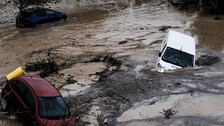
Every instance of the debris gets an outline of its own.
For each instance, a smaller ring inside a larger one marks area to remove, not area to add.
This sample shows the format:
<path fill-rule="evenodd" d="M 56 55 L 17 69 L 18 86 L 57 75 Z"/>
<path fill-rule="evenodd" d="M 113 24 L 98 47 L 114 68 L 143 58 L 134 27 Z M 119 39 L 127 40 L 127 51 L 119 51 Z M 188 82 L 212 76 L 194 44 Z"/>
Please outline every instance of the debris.
<path fill-rule="evenodd" d="M 24 75 L 25 73 L 25 71 L 21 68 L 23 67 L 19 67 L 6 76 L 7 80 L 10 80 L 21 75 Z"/>
<path fill-rule="evenodd" d="M 180 86 L 182 84 L 180 83 L 176 83 L 175 86 Z"/>
<path fill-rule="evenodd" d="M 93 57 L 95 58 L 91 59 L 91 62 L 101 62 L 101 61 L 100 57 Z"/>
<path fill-rule="evenodd" d="M 195 91 L 192 89 L 188 91 L 192 94 L 191 95 L 192 97 Z"/>
<path fill-rule="evenodd" d="M 30 71 L 34 72 L 37 71 L 41 71 L 40 75 L 41 77 L 45 77 L 49 75 L 50 74 L 55 73 L 53 72 L 58 72 L 59 68 L 59 67 L 56 63 L 55 61 L 50 58 L 46 60 L 44 60 L 33 62 L 29 62 L 25 65 L 25 69 L 26 71 Z"/>
<path fill-rule="evenodd" d="M 156 101 L 152 101 L 149 105 L 152 105 L 156 103 Z"/>
<path fill-rule="evenodd" d="M 121 61 L 120 61 L 116 59 L 111 55 L 108 55 L 104 57 L 103 62 L 109 63 L 110 65 L 115 66 L 120 66 L 121 65 Z"/>
<path fill-rule="evenodd" d="M 68 75 L 65 80 L 67 80 L 65 81 L 69 84 L 73 84 L 77 82 L 78 81 L 74 80 L 74 76 Z"/>
<path fill-rule="evenodd" d="M 125 44 L 127 43 L 127 41 L 122 41 L 118 43 L 120 44 L 118 45 Z"/>
<path fill-rule="evenodd" d="M 164 115 L 166 119 L 171 119 L 169 118 L 177 113 L 178 112 L 171 109 L 173 108 L 166 110 L 163 109 L 163 113 L 164 111 L 163 115 Z"/>
<path fill-rule="evenodd" d="M 171 26 L 161 26 L 159 29 L 159 31 L 165 31 L 173 27 Z"/>
<path fill-rule="evenodd" d="M 217 16 L 213 19 L 217 20 L 221 20 L 221 17 L 220 17 L 216 15 Z"/>
<path fill-rule="evenodd" d="M 104 121 L 105 123 L 104 117 L 104 113 L 99 111 L 96 112 L 92 114 L 95 115 L 96 118 L 98 123 L 98 126 L 105 126 Z"/>
<path fill-rule="evenodd" d="M 107 55 L 103 57 L 99 57 L 99 56 L 93 58 L 89 61 L 83 63 L 94 62 L 103 62 L 107 63 L 112 66 L 120 66 L 121 65 L 121 61 L 114 58 L 113 55 Z"/>

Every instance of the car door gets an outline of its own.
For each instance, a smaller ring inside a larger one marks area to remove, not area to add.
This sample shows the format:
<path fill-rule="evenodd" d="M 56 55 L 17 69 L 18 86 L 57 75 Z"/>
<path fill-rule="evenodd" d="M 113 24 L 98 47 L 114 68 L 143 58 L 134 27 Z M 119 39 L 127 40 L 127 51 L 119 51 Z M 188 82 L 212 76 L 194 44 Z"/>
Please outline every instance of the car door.
<path fill-rule="evenodd" d="M 55 11 L 46 9 L 46 14 L 48 17 L 49 22 L 52 21 L 57 21 L 59 19 L 58 16 Z"/>
<path fill-rule="evenodd" d="M 27 126 L 31 126 L 35 124 L 36 122 L 35 118 L 34 114 L 35 116 L 36 104 L 35 98 L 34 96 L 29 88 L 27 88 L 27 89 L 24 93 L 24 94 L 23 98 L 22 98 L 24 102 L 28 109 L 27 108 L 28 112 L 23 114 L 24 118 L 24 119 L 27 125 Z"/>
<path fill-rule="evenodd" d="M 36 19 L 38 24 L 48 22 L 48 16 L 45 11 L 44 9 L 39 9 L 37 10 L 35 16 L 36 14 Z"/>
<path fill-rule="evenodd" d="M 14 113 L 23 125 L 31 126 L 34 125 L 35 120 L 34 116 L 35 110 L 35 102 L 34 98 L 32 94 L 29 90 L 25 85 L 25 84 L 19 81 L 13 81 L 11 84 L 13 89 L 12 98 L 12 107 L 14 111 Z"/>
<path fill-rule="evenodd" d="M 10 101 L 11 105 L 10 105 L 13 111 L 12 112 L 16 114 L 20 114 L 18 113 L 22 111 L 24 107 L 23 108 L 24 104 L 21 98 L 21 97 L 26 89 L 25 85 L 24 85 L 18 81 L 12 81 L 11 83 L 12 89 L 12 93 L 10 93 Z"/>

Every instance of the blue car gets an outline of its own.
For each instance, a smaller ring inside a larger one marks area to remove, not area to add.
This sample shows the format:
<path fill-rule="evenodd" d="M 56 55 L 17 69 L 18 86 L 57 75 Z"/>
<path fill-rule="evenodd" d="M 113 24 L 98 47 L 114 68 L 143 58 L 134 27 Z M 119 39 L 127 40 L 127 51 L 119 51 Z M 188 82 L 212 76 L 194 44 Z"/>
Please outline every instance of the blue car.
<path fill-rule="evenodd" d="M 27 9 L 21 12 L 22 13 L 18 15 L 16 21 L 16 26 L 19 27 L 23 27 L 36 26 L 34 25 L 39 24 L 43 23 L 56 21 L 63 20 L 67 19 L 67 15 L 64 13 L 59 12 L 52 10 L 44 8 L 29 8 L 31 9 Z"/>

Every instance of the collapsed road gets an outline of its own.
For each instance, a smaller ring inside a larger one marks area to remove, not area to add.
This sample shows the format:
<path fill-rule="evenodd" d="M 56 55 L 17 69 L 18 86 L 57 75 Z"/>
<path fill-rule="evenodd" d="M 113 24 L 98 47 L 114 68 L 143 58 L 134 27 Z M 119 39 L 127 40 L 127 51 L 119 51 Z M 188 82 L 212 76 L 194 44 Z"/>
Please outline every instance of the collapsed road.
<path fill-rule="evenodd" d="M 0 53 L 0 58 L 1 62 L 0 67 L 0 76 L 3 81 L 5 75 L 21 64 L 23 67 L 43 64 L 43 68 L 29 72 L 31 74 L 41 74 L 47 65 L 53 63 L 56 69 L 48 68 L 49 72 L 44 72 L 43 76 L 58 88 L 58 89 L 65 98 L 78 125 L 177 125 L 212 125 L 210 124 L 222 125 L 224 112 L 222 108 L 224 103 L 223 98 L 223 54 L 222 32 L 220 28 L 224 23 L 221 21 L 216 21 L 212 20 L 210 15 L 200 15 L 196 10 L 178 10 L 171 5 L 161 0 L 157 0 L 121 1 L 117 0 L 112 2 L 84 3 L 68 1 L 52 7 L 68 14 L 68 20 L 49 24 L 44 24 L 32 29 L 17 29 L 12 26 L 14 20 L 5 21 L 10 15 L 4 14 L 4 20 L 1 25 L 0 44 L 1 48 Z M 187 68 L 173 72 L 161 74 L 156 71 L 155 66 L 161 42 L 168 29 L 175 30 L 192 36 L 196 38 L 198 42 L 197 49 L 197 66 L 194 68 Z M 11 125 L 20 125 L 14 119 L 10 119 L 1 112 L 0 124 Z M 2 11 L 10 10 L 11 7 L 1 7 Z"/>

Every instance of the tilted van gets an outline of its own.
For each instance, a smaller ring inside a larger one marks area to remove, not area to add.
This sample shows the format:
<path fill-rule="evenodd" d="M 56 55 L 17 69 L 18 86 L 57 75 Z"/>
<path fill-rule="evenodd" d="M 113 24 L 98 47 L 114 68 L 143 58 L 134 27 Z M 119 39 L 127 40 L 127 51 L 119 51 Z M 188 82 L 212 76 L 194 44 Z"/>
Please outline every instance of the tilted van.
<path fill-rule="evenodd" d="M 156 66 L 159 71 L 164 71 L 177 69 L 185 67 L 193 67 L 195 64 L 195 39 L 190 36 L 174 31 L 170 30 L 163 40 L 159 54 Z"/>

